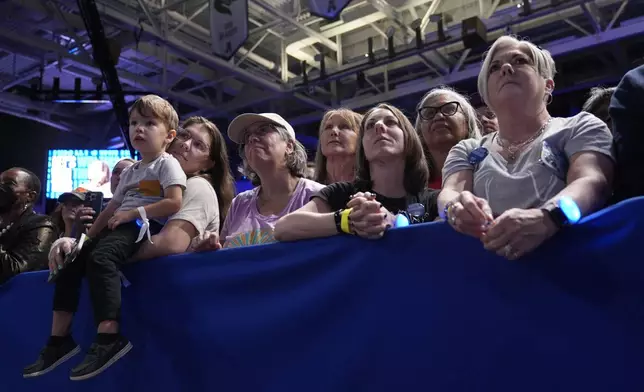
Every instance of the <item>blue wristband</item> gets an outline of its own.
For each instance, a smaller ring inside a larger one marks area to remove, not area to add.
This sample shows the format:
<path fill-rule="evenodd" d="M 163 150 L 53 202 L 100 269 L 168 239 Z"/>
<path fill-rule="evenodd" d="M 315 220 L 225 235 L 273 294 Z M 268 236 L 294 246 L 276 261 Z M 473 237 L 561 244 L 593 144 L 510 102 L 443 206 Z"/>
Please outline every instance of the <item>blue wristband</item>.
<path fill-rule="evenodd" d="M 410 224 L 410 222 L 408 218 L 403 214 L 400 213 L 396 215 L 395 220 L 394 227 L 396 228 L 409 226 Z"/>

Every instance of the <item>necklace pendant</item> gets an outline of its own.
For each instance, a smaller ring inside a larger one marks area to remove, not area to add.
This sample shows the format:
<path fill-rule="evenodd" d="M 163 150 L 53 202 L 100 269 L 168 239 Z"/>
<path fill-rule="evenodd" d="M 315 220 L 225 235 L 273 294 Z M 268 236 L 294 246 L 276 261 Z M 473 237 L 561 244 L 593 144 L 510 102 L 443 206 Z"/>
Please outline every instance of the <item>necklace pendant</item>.
<path fill-rule="evenodd" d="M 514 146 L 509 146 L 506 150 L 508 153 L 508 161 L 512 162 L 513 161 L 516 159 L 516 156 L 519 150 L 519 149 Z"/>

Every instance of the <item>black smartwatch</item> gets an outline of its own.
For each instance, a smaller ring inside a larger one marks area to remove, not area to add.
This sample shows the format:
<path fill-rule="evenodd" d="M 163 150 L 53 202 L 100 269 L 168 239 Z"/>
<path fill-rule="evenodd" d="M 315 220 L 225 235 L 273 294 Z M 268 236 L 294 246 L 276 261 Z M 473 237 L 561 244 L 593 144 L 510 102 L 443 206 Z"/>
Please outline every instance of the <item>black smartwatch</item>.
<path fill-rule="evenodd" d="M 341 224 L 341 216 L 342 210 L 336 210 L 334 214 L 334 220 L 336 228 L 338 233 L 342 233 Z"/>
<path fill-rule="evenodd" d="M 553 221 L 557 228 L 561 228 L 568 225 L 577 223 L 581 217 L 581 211 L 575 202 L 570 197 L 562 196 L 556 205 L 549 205 L 542 208 L 542 209 Z"/>
<path fill-rule="evenodd" d="M 542 209 L 551 219 L 557 228 L 559 229 L 563 227 L 569 223 L 568 218 L 560 207 L 551 205 L 543 208 Z"/>

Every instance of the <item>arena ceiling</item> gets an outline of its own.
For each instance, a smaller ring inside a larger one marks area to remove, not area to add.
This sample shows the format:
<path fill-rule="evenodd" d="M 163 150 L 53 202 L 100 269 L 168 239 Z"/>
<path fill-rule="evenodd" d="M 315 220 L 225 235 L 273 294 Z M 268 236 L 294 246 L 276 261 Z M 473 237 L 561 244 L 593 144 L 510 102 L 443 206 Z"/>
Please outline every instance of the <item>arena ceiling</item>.
<path fill-rule="evenodd" d="M 441 84 L 471 84 L 478 73 L 483 48 L 466 49 L 461 39 L 461 21 L 477 15 L 485 22 L 488 43 L 506 32 L 527 36 L 534 42 L 550 50 L 556 58 L 564 86 L 578 86 L 608 74 L 620 74 L 640 62 L 643 54 L 644 4 L 639 0 L 530 0 L 531 12 L 526 14 L 524 0 L 352 0 L 335 22 L 311 15 L 308 0 L 248 0 L 249 39 L 229 61 L 213 55 L 211 48 L 209 2 L 202 0 L 96 0 L 107 35 L 121 51 L 117 68 L 124 90 L 155 92 L 170 99 L 178 108 L 182 116 L 197 114 L 224 121 L 243 111 L 273 111 L 281 114 L 302 129 L 318 120 L 325 109 L 342 106 L 359 110 L 384 100 L 409 107 L 431 87 Z M 110 103 L 82 104 L 64 104 L 32 100 L 31 85 L 43 74 L 43 86 L 50 88 L 54 77 L 59 77 L 61 89 L 73 89 L 75 78 L 81 78 L 84 90 L 92 87 L 102 74 L 91 58 L 91 45 L 75 0 L 8 0 L 0 3 L 2 22 L 0 26 L 0 112 L 35 120 L 65 131 L 87 134 L 94 140 L 108 140 L 117 125 L 110 118 Z M 420 27 L 424 44 L 422 48 L 416 48 L 415 27 Z M 439 40 L 436 19 L 442 17 L 445 39 Z M 388 37 L 393 37 L 395 55 L 391 58 L 388 51 Z M 320 57 L 324 59 L 326 78 L 320 78 Z M 302 61 L 307 61 L 307 84 L 302 77 Z M 367 53 L 370 40 L 375 60 L 371 63 Z"/>

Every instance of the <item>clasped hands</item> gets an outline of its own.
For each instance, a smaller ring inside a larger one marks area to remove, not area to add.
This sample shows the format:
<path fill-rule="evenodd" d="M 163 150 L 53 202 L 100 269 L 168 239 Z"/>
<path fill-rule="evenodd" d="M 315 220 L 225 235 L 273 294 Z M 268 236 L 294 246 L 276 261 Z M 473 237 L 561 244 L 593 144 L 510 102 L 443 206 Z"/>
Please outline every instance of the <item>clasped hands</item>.
<path fill-rule="evenodd" d="M 368 192 L 359 192 L 351 196 L 346 208 L 351 209 L 349 216 L 349 225 L 351 232 L 363 238 L 374 239 L 382 238 L 386 230 L 394 226 L 395 216 L 385 208 L 376 200 L 376 196 L 372 193 Z"/>
<path fill-rule="evenodd" d="M 486 249 L 510 260 L 515 260 L 532 251 L 557 232 L 557 228 L 547 214 L 541 209 L 509 209 L 494 219 L 488 200 L 475 196 L 470 191 L 463 191 L 450 204 L 446 218 L 450 225 L 460 232 L 480 239 Z"/>

